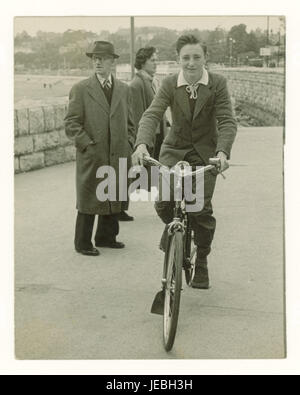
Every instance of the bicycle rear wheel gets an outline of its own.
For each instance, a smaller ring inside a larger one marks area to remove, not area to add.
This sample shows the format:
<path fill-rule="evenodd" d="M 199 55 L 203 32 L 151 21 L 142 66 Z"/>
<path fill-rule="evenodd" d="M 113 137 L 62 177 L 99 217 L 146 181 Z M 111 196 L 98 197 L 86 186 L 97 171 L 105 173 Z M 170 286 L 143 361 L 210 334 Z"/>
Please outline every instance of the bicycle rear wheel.
<path fill-rule="evenodd" d="M 165 289 L 164 314 L 163 321 L 163 329 L 164 346 L 166 351 L 170 351 L 174 344 L 177 327 L 179 313 L 182 281 L 183 244 L 183 233 L 178 231 L 169 237 L 165 261 L 165 280 L 166 278 Z"/>

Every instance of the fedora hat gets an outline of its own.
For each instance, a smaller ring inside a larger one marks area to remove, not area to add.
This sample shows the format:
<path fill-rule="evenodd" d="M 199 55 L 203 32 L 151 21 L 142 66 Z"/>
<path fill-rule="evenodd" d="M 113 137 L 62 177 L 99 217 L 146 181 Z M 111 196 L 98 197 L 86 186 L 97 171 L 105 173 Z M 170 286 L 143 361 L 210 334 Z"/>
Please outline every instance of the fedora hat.
<path fill-rule="evenodd" d="M 110 42 L 104 41 L 95 41 L 93 45 L 93 47 L 91 51 L 87 52 L 86 53 L 87 56 L 91 58 L 94 54 L 97 55 L 110 55 L 114 57 L 115 58 L 119 58 L 119 55 L 115 54 L 114 51 L 114 46 Z"/>

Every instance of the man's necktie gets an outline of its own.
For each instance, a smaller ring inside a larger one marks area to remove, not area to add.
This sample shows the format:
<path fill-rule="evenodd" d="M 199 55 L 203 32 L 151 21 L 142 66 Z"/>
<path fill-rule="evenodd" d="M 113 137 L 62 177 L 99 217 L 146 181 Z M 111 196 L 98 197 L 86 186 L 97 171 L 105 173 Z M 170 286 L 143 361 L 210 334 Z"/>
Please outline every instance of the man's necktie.
<path fill-rule="evenodd" d="M 111 89 L 111 84 L 109 80 L 104 80 L 103 84 L 103 88 L 108 91 Z"/>

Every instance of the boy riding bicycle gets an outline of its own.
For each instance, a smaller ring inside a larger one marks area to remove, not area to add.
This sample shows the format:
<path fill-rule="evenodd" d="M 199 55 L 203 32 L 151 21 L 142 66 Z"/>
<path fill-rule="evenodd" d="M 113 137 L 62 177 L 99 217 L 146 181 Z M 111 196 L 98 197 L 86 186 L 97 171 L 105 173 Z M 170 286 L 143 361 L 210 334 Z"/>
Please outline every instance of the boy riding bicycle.
<path fill-rule="evenodd" d="M 187 161 L 193 166 L 203 166 L 209 164 L 209 158 L 216 155 L 220 160 L 221 164 L 220 168 L 221 172 L 227 169 L 232 145 L 234 141 L 237 128 L 232 112 L 232 108 L 225 78 L 219 75 L 208 72 L 204 67 L 206 60 L 206 47 L 200 43 L 198 39 L 191 35 L 179 37 L 176 44 L 178 59 L 181 69 L 179 74 L 169 76 L 164 79 L 161 87 L 151 105 L 145 112 L 140 122 L 136 142 L 136 150 L 132 157 L 133 165 L 141 164 L 145 155 L 149 155 L 148 150 L 153 148 L 157 126 L 161 120 L 168 106 L 170 106 L 172 114 L 172 126 L 162 145 L 159 160 L 163 165 L 171 167 L 181 160 Z M 211 203 L 217 175 L 207 171 L 204 177 L 204 205 L 201 211 L 195 212 L 189 214 L 197 248 L 196 270 L 192 286 L 196 288 L 205 289 L 209 288 L 209 281 L 207 265 L 207 257 L 210 252 L 216 225 Z M 158 214 L 165 224 L 170 223 L 173 218 L 174 202 L 171 195 L 171 201 L 160 200 L 156 202 L 155 207 Z M 163 250 L 166 238 L 166 228 L 161 239 L 161 247 Z M 195 192 L 195 180 L 193 180 L 193 192 Z"/>

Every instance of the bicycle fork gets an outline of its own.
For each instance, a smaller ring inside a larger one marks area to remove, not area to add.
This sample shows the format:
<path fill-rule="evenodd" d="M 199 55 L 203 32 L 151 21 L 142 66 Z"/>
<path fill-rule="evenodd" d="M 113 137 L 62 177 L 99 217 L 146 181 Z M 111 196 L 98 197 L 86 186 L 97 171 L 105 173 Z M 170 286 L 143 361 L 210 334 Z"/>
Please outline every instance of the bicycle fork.
<path fill-rule="evenodd" d="M 183 235 L 185 232 L 185 226 L 184 224 L 179 217 L 174 217 L 173 221 L 168 225 L 168 236 L 171 237 L 176 232 L 182 232 Z M 163 277 L 161 281 L 162 285 L 162 291 L 166 291 L 165 290 L 167 283 L 167 277 L 166 279 L 167 271 L 167 263 L 165 260 L 164 266 L 164 270 Z M 168 244 L 165 254 L 165 259 L 166 261 L 168 254 L 169 246 Z"/>

